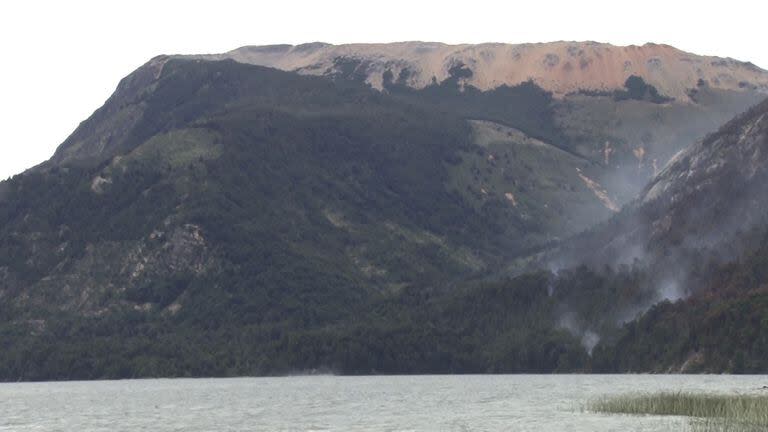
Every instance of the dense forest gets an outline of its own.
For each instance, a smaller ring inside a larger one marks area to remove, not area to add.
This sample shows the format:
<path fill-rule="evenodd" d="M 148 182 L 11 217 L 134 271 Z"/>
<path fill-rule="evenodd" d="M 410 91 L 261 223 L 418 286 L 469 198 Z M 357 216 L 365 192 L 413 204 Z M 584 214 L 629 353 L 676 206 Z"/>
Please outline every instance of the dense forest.
<path fill-rule="evenodd" d="M 619 325 L 621 307 L 641 304 L 653 294 L 642 289 L 643 271 L 595 272 L 583 267 L 557 275 L 541 272 L 498 281 L 469 283 L 447 293 L 408 288 L 396 295 L 379 296 L 353 308 L 340 304 L 325 308 L 325 316 L 302 310 L 286 312 L 284 320 L 268 319 L 251 308 L 240 308 L 237 299 L 224 300 L 206 295 L 203 280 L 185 288 L 189 299 L 179 314 L 125 310 L 102 317 L 54 316 L 40 329 L 34 323 L 3 325 L 0 335 L 4 348 L 0 356 L 2 380 L 29 380 L 196 376 L 276 375 L 302 373 L 378 374 L 447 373 L 511 373 L 671 371 L 752 373 L 766 370 L 768 318 L 766 290 L 750 288 L 764 284 L 766 252 L 761 249 L 740 265 L 726 265 L 711 273 L 722 278 L 712 284 L 723 289 L 677 302 L 663 301 L 650 308 L 640 319 Z M 168 283 L 152 292 L 158 302 L 176 295 L 178 287 Z M 603 340 L 590 341 L 590 335 L 603 335 Z"/>

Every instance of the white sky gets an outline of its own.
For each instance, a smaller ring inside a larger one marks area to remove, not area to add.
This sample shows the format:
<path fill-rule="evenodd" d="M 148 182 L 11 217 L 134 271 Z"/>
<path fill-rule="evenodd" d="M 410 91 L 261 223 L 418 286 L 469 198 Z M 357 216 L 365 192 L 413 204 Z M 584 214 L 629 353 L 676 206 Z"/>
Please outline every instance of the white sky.
<path fill-rule="evenodd" d="M 592 40 L 622 45 L 650 42 L 667 43 L 693 53 L 738 58 L 768 69 L 768 36 L 765 25 L 768 3 L 764 0 L 718 2 L 675 0 L 600 1 L 596 0 L 452 1 L 409 0 L 357 1 L 318 0 L 312 1 L 184 1 L 168 0 L 96 1 L 74 0 L 59 1 L 3 0 L 0 4 L 0 102 L 0 180 L 46 160 L 75 127 L 106 100 L 121 78 L 157 54 L 222 52 L 244 45 L 321 41 L 335 43 L 417 40 L 456 43 L 504 42 L 514 43 L 562 40 Z"/>

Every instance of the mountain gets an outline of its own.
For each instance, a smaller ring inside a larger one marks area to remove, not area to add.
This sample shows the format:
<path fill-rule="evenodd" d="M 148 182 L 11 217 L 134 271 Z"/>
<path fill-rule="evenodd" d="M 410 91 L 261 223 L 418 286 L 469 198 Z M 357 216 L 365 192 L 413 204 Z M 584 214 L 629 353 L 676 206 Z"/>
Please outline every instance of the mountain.
<path fill-rule="evenodd" d="M 594 42 L 559 42 L 515 45 L 507 44 L 452 45 L 425 42 L 334 45 L 317 43 L 299 45 L 247 46 L 223 54 L 194 56 L 199 59 L 226 59 L 306 74 L 363 82 L 383 92 L 440 100 L 440 105 L 477 103 L 464 114 L 513 126 L 534 137 L 558 146 L 603 166 L 603 170 L 589 177 L 610 199 L 606 200 L 596 193 L 609 212 L 634 198 L 647 181 L 676 153 L 686 145 L 711 132 L 737 114 L 760 101 L 768 93 L 768 73 L 750 63 L 725 58 L 694 55 L 667 45 L 619 46 Z M 530 83 L 552 94 L 551 113 L 541 113 L 552 118 L 532 125 L 533 112 L 526 125 L 510 121 L 505 90 Z"/>
<path fill-rule="evenodd" d="M 607 344 L 598 346 L 596 368 L 617 371 L 707 371 L 760 372 L 767 368 L 768 341 L 763 336 L 768 329 L 768 311 L 766 307 L 768 211 L 768 196 L 764 186 L 768 180 L 768 103 L 768 99 L 725 125 L 718 131 L 680 152 L 646 187 L 640 196 L 609 221 L 565 243 L 557 249 L 544 255 L 544 259 L 566 268 L 585 263 L 598 270 L 604 266 L 622 267 L 643 275 L 634 289 L 646 292 L 649 300 L 644 308 L 639 302 L 624 310 L 629 324 Z"/>
<path fill-rule="evenodd" d="M 114 96 L 74 132 L 48 163 L 10 181 L 3 208 L 3 263 L 11 278 L 28 281 L 20 301 L 96 313 L 111 302 L 102 297 L 124 292 L 138 304 L 153 303 L 154 295 L 143 292 L 159 278 L 202 276 L 224 270 L 272 280 L 260 289 L 285 290 L 294 285 L 311 296 L 331 294 L 313 286 L 327 284 L 353 301 L 377 290 L 395 289 L 423 276 L 436 283 L 445 277 L 480 270 L 509 246 L 507 236 L 495 236 L 492 230 L 519 229 L 512 219 L 502 228 L 491 211 L 474 210 L 444 186 L 449 181 L 451 160 L 470 147 L 470 126 L 454 118 L 397 102 L 357 84 L 337 85 L 330 81 L 237 63 L 166 59 L 152 62 L 122 82 Z"/>
<path fill-rule="evenodd" d="M 589 42 L 569 42 L 517 45 L 496 44 L 451 46 L 441 44 L 410 42 L 395 44 L 334 46 L 320 43 L 290 46 L 244 47 L 225 54 L 198 56 L 172 56 L 176 59 L 209 60 L 231 59 L 246 64 L 255 64 L 369 86 L 405 103 L 427 105 L 472 121 L 479 137 L 489 128 L 504 129 L 517 140 L 531 138 L 575 156 L 567 169 L 527 163 L 527 169 L 548 173 L 561 172 L 558 178 L 529 182 L 503 175 L 501 180 L 474 174 L 469 189 L 458 190 L 477 205 L 508 202 L 508 193 L 515 197 L 522 218 L 546 213 L 547 233 L 530 245 L 559 240 L 591 226 L 597 220 L 603 220 L 637 195 L 648 180 L 678 151 L 765 97 L 768 73 L 748 63 L 728 59 L 697 56 L 663 45 L 619 47 Z M 111 101 L 63 144 L 52 160 L 55 164 L 92 156 L 91 151 L 107 146 L 104 157 L 111 155 L 122 130 L 144 114 L 140 104 L 119 105 L 160 74 L 167 57 L 161 57 L 139 69 L 121 84 Z M 561 192 L 540 191 L 549 184 L 563 190 L 588 188 L 593 199 L 578 199 L 576 204 Z M 554 58 L 562 59 L 561 78 L 551 78 Z M 473 161 L 474 166 L 464 166 L 459 170 L 482 170 L 489 162 Z M 566 65 L 577 60 L 584 66 L 570 72 Z M 510 145 L 492 145 L 490 157 Z M 507 171 L 519 167 L 500 167 Z"/>
<path fill-rule="evenodd" d="M 468 78 L 480 73 L 473 62 L 451 64 L 446 79 L 422 86 L 411 85 L 401 72 L 382 75 L 382 87 L 371 86 L 366 73 L 305 74 L 259 66 L 227 54 L 219 56 L 158 56 L 122 80 L 109 100 L 77 128 L 48 161 L 0 185 L 0 342 L 0 380 L 270 374 L 321 369 L 343 373 L 485 372 L 539 372 L 589 370 L 599 335 L 614 341 L 615 314 L 654 303 L 643 272 L 601 273 L 579 268 L 555 274 L 538 271 L 512 278 L 501 277 L 510 262 L 524 259 L 599 222 L 615 223 L 620 205 L 631 201 L 662 164 L 686 145 L 764 96 L 759 79 L 767 73 L 732 61 L 732 67 L 754 70 L 750 85 L 727 86 L 721 81 L 696 81 L 683 101 L 658 82 L 624 70 L 618 89 L 612 82 L 562 95 L 531 79 L 488 88 Z M 293 52 L 300 48 L 272 48 L 260 51 Z M 684 62 L 694 74 L 697 62 Z"/>
<path fill-rule="evenodd" d="M 522 173 L 496 182 L 523 182 L 526 187 L 555 184 L 564 174 L 553 172 L 533 173 L 522 168 L 540 158 L 589 173 L 591 163 L 509 127 L 466 121 L 460 112 L 430 109 L 431 103 L 388 96 L 357 82 L 337 82 L 233 62 L 162 57 L 155 59 L 122 81 L 114 95 L 61 145 L 51 160 L 5 183 L 0 208 L 0 290 L 3 379 L 47 379 L 199 374 L 258 374 L 284 372 L 286 368 L 338 367 L 342 371 L 371 371 L 376 366 L 344 359 L 313 363 L 294 342 L 307 339 L 337 357 L 359 320 L 387 301 L 451 291 L 454 284 L 478 276 L 550 235 L 546 218 L 526 217 L 515 207 L 528 208 L 527 195 L 490 188 L 485 192 L 473 189 L 490 167 L 514 167 Z M 535 102 L 548 109 L 549 94 L 533 87 L 509 90 L 511 98 Z M 399 359 L 389 370 L 431 366 Z M 589 197 L 593 193 L 584 186 L 568 193 Z M 206 352 L 216 352 L 230 360 L 210 361 Z M 587 209 L 601 204 L 574 198 Z M 497 144 L 506 152 L 490 157 Z M 485 193 L 501 195 L 492 201 Z"/>

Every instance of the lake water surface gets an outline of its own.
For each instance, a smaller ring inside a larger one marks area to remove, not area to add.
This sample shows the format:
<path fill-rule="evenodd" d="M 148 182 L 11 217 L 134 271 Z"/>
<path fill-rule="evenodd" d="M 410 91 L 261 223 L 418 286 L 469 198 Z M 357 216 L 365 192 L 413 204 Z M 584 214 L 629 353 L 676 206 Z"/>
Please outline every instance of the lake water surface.
<path fill-rule="evenodd" d="M 136 380 L 117 381 L 0 384 L 0 431 L 154 431 L 537 431 L 675 431 L 684 429 L 685 420 L 674 418 L 613 416 L 583 412 L 583 404 L 592 398 L 613 394 L 661 391 L 693 391 L 739 393 L 760 393 L 762 385 L 768 385 L 768 376 L 539 375 L 480 376 L 402 376 L 346 377 L 323 376 L 272 378 Z"/>

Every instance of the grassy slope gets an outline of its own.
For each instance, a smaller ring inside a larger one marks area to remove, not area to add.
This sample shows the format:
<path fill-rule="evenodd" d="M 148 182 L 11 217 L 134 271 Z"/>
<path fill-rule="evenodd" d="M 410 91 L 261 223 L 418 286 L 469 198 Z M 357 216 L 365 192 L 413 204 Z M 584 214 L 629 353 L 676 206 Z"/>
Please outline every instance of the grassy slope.
<path fill-rule="evenodd" d="M 460 153 L 460 161 L 450 168 L 448 187 L 455 191 L 474 207 L 492 209 L 499 213 L 499 218 L 515 221 L 516 235 L 522 237 L 528 247 L 535 247 L 576 233 L 611 214 L 580 177 L 579 172 L 593 178 L 604 173 L 599 165 L 573 155 L 555 146 L 530 137 L 517 130 L 487 121 L 472 121 L 474 143 L 478 144 L 472 151 Z"/>

